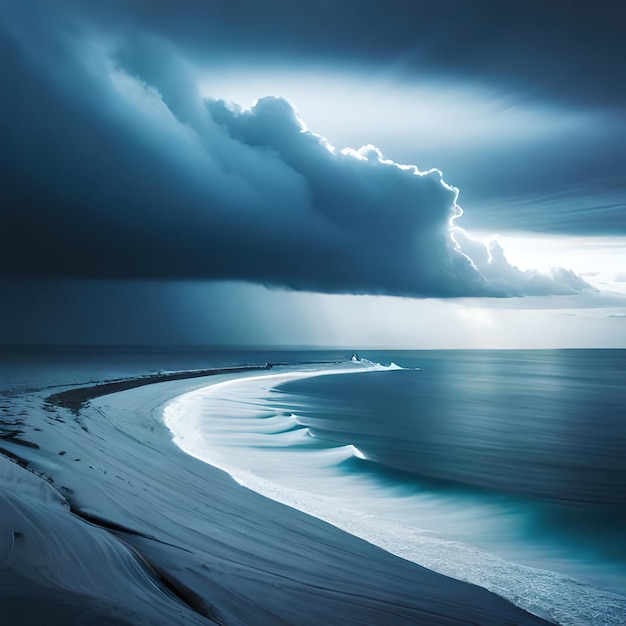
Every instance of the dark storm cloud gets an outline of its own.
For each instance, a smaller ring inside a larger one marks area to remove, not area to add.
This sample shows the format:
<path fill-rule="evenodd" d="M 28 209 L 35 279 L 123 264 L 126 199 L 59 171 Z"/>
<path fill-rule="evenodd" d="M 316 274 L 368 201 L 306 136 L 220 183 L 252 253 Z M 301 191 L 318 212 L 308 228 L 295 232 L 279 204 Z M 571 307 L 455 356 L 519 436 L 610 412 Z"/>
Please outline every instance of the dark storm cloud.
<path fill-rule="evenodd" d="M 279 98 L 264 98 L 249 112 L 219 101 L 202 101 L 197 93 L 187 49 L 163 32 L 194 34 L 206 5 L 191 3 L 173 14 L 167 3 L 153 3 L 154 32 L 136 31 L 147 4 L 92 4 L 90 17 L 76 10 L 83 4 L 27 1 L 0 5 L 0 47 L 3 87 L 0 102 L 0 129 L 3 145 L 0 161 L 0 273 L 5 276 L 167 279 L 238 279 L 314 291 L 432 296 L 503 295 L 576 292 L 587 285 L 563 271 L 540 279 L 511 267 L 499 250 L 491 250 L 492 263 L 481 262 L 487 248 L 457 233 L 456 243 L 450 236 L 450 219 L 459 214 L 455 189 L 445 185 L 438 170 L 425 173 L 388 161 L 373 147 L 345 153 L 332 150 L 323 139 L 304 129 L 291 105 Z"/>
<path fill-rule="evenodd" d="M 620 80 L 626 48 L 623 32 L 626 9 L 622 1 L 600 0 L 592 3 L 581 0 L 437 0 L 341 0 L 317 0 L 313 2 L 294 2 L 287 0 L 231 0 L 227 2 L 211 2 L 204 0 L 90 0 L 89 10 L 100 19 L 119 29 L 138 28 L 162 35 L 168 40 L 184 46 L 204 62 L 221 54 L 246 57 L 251 60 L 292 57 L 295 62 L 329 60 L 333 62 L 361 64 L 380 70 L 394 68 L 406 71 L 485 79 L 490 83 L 523 90 L 530 95 L 544 94 L 570 101 L 589 102 L 622 108 L 626 98 L 626 85 Z M 84 12 L 86 3 L 81 0 L 67 0 L 75 11 Z"/>

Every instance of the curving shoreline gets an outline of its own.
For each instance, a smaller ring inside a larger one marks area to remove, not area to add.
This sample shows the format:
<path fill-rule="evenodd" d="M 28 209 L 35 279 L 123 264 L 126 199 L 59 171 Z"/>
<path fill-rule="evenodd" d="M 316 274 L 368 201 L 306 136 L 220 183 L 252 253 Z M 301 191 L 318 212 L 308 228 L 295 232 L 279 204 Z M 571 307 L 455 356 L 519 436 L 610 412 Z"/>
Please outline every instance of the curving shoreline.
<path fill-rule="evenodd" d="M 126 612 L 131 623 L 314 624 L 442 624 L 474 622 L 480 624 L 540 624 L 544 622 L 483 589 L 455 581 L 398 558 L 329 525 L 242 488 L 226 474 L 183 453 L 174 444 L 159 416 L 162 405 L 185 391 L 241 373 L 242 369 L 192 371 L 163 381 L 164 374 L 67 390 L 47 397 L 41 393 L 16 401 L 22 406 L 25 436 L 40 448 L 24 448 L 9 440 L 3 444 L 32 468 L 55 482 L 50 486 L 84 519 L 79 519 L 64 504 L 44 505 L 45 532 L 59 531 L 55 541 L 81 557 L 70 565 L 56 561 L 54 577 L 57 582 L 65 574 L 65 589 L 74 588 Z M 137 555 L 149 562 L 153 572 L 145 581 L 138 575 L 122 575 L 126 595 L 111 587 L 111 576 L 120 578 L 119 567 L 99 572 L 91 589 L 84 589 L 85 570 L 92 576 L 88 553 L 89 542 L 77 547 L 74 534 L 86 526 L 94 530 L 93 545 L 137 559 Z M 20 497 L 4 487 L 19 480 L 12 474 L 0 488 L 5 498 Z M 13 517 L 11 524 L 26 526 L 33 514 Z M 19 567 L 28 572 L 27 551 Z M 68 536 L 67 518 L 77 525 Z M 244 369 L 247 376 L 266 365 Z"/>
<path fill-rule="evenodd" d="M 252 365 L 218 368 L 212 368 L 201 370 L 193 370 L 152 374 L 145 376 L 118 380 L 106 381 L 85 387 L 81 386 L 52 394 L 47 399 L 48 403 L 78 412 L 88 401 L 102 396 L 156 383 L 190 379 L 224 374 L 241 373 L 251 371 L 268 370 L 275 366 L 271 362 L 263 365 Z"/>
<path fill-rule="evenodd" d="M 480 515 L 471 498 L 455 499 L 429 494 L 424 497 L 385 493 L 352 463 L 358 459 L 368 459 L 359 440 L 342 436 L 325 438 L 323 428 L 310 432 L 316 421 L 307 418 L 323 405 L 307 404 L 304 410 L 297 397 L 285 400 L 281 393 L 272 401 L 272 392 L 295 380 L 345 374 L 366 373 L 395 369 L 365 361 L 358 368 L 345 364 L 311 370 L 291 369 L 231 379 L 178 396 L 164 407 L 164 421 L 173 434 L 175 443 L 188 454 L 228 473 L 241 485 L 271 499 L 313 516 L 398 556 L 439 573 L 483 587 L 536 614 L 555 619 L 567 626 L 621 624 L 626 602 L 618 584 L 614 590 L 598 585 L 557 563 L 530 557 L 528 544 L 521 542 L 503 554 L 506 529 L 494 527 L 494 514 L 481 516 L 481 523 L 475 525 L 483 535 L 463 536 L 462 520 Z M 509 506 L 499 511 L 510 523 L 518 511 Z M 438 519 L 433 524 L 432 511 L 442 505 Z M 493 545 L 484 540 L 487 534 L 502 543 Z M 456 533 L 444 530 L 446 524 L 456 524 Z M 318 424 L 329 419 L 329 413 L 324 413 Z"/>

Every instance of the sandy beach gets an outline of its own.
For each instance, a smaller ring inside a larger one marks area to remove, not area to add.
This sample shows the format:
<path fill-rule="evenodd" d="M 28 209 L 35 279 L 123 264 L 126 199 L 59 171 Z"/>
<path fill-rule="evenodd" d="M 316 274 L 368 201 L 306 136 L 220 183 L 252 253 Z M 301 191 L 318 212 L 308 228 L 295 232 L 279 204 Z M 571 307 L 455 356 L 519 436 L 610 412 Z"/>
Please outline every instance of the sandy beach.
<path fill-rule="evenodd" d="M 175 446 L 162 418 L 163 405 L 182 393 L 234 377 L 259 375 L 255 368 L 232 368 L 227 371 L 201 371 L 161 374 L 103 385 L 37 391 L 4 397 L 0 466 L 0 555 L 2 588 L 0 613 L 1 623 L 41 623 L 43 613 L 47 624 L 464 624 L 536 624 L 548 623 L 479 587 L 456 581 L 404 560 L 317 519 L 267 499 L 238 485 L 229 475 L 186 454 Z"/>

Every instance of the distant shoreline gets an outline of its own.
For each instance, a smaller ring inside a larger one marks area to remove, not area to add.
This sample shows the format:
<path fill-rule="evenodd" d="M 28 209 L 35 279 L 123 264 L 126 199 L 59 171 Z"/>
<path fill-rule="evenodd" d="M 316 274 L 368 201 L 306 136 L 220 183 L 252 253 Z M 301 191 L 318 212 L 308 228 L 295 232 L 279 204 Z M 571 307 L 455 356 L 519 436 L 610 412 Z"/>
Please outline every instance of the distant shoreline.
<path fill-rule="evenodd" d="M 262 365 L 237 366 L 222 368 L 212 368 L 200 370 L 188 370 L 176 372 L 157 373 L 144 376 L 118 380 L 107 381 L 84 387 L 79 387 L 52 394 L 45 399 L 47 403 L 78 412 L 86 402 L 95 398 L 151 384 L 179 380 L 211 376 L 221 374 L 227 374 L 271 369 L 275 364 L 269 363 Z"/>

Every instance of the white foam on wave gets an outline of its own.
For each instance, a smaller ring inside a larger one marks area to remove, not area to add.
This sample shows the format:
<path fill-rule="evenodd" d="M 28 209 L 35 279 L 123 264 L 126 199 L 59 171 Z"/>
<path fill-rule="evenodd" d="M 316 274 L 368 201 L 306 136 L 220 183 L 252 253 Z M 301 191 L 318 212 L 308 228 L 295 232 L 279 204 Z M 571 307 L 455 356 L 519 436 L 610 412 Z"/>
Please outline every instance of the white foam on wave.
<path fill-rule="evenodd" d="M 351 458 L 366 458 L 354 445 L 321 445 L 294 414 L 255 418 L 254 401 L 282 382 L 320 375 L 403 369 L 393 364 L 386 366 L 361 360 L 341 366 L 286 371 L 229 380 L 180 396 L 165 406 L 165 422 L 174 435 L 174 442 L 186 452 L 229 473 L 239 484 L 272 499 L 319 518 L 392 553 L 446 575 L 479 585 L 504 597 L 523 608 L 565 626 L 617 626 L 623 624 L 626 613 L 626 598 L 560 573 L 517 564 L 443 535 L 437 523 L 428 524 L 428 520 L 452 518 L 472 521 L 465 502 L 443 504 L 432 494 L 417 495 L 412 498 L 375 486 L 367 476 L 337 472 L 338 465 Z M 256 416 L 266 410 L 256 402 Z M 296 429 L 276 433 L 279 426 Z M 304 444 L 305 450 L 293 448 L 294 443 Z M 487 518 L 476 513 L 480 525 Z M 492 517 L 502 517 L 502 512 L 494 511 Z M 417 520 L 430 528 L 418 527 Z M 441 517 L 442 506 L 448 512 Z"/>
<path fill-rule="evenodd" d="M 355 446 L 351 444 L 352 454 L 355 457 L 362 460 L 366 460 L 367 457 L 366 457 L 364 453 Z"/>
<path fill-rule="evenodd" d="M 351 444 L 327 448 L 321 448 L 307 451 L 307 454 L 318 463 L 323 464 L 329 467 L 334 467 L 338 464 L 346 461 L 352 458 L 356 458 L 365 459 L 365 455 L 355 446 Z"/>

